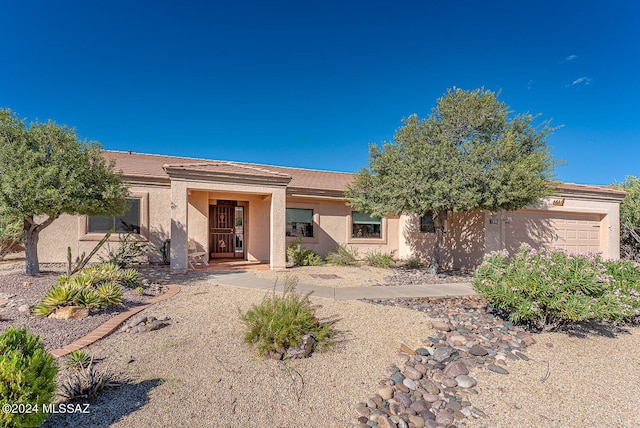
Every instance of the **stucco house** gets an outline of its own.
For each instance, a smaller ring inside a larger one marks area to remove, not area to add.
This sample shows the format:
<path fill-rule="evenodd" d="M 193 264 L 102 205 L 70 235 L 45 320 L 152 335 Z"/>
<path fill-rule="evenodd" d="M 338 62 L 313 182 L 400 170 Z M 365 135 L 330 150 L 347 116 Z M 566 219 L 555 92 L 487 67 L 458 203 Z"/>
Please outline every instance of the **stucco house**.
<path fill-rule="evenodd" d="M 127 213 L 119 217 L 62 216 L 41 232 L 39 250 L 40 262 L 65 262 L 67 246 L 76 254 L 90 251 L 113 225 L 119 233 L 134 228 L 140 239 L 149 241 L 158 249 L 166 238 L 171 238 L 170 269 L 177 273 L 187 272 L 189 248 L 205 253 L 210 258 L 234 258 L 268 263 L 272 269 L 284 268 L 286 264 L 286 246 L 298 236 L 304 246 L 324 256 L 340 243 L 358 248 L 361 255 L 369 251 L 393 252 L 396 258 L 402 259 L 417 256 L 427 260 L 435 237 L 432 218 L 402 215 L 377 218 L 352 210 L 343 194 L 345 187 L 353 178 L 353 174 L 347 173 L 221 161 L 110 151 L 104 151 L 104 157 L 112 158 L 130 186 L 131 205 Z M 612 188 L 564 183 L 557 185 L 557 195 L 515 212 L 485 212 L 455 213 L 449 216 L 443 262 L 448 268 L 474 268 L 486 252 L 504 249 L 512 251 L 525 241 L 533 246 L 562 247 L 572 252 L 601 252 L 605 258 L 619 258 L 619 205 L 625 193 Z M 152 261 L 161 261 L 160 252 L 149 255 Z"/>

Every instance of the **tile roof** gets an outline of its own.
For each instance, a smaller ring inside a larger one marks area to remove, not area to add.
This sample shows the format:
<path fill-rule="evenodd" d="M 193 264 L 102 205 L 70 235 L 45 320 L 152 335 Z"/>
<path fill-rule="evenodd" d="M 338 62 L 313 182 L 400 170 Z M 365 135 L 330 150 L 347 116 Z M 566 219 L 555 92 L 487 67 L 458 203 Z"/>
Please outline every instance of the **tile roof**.
<path fill-rule="evenodd" d="M 195 170 L 267 177 L 271 176 L 282 177 L 292 176 L 288 188 L 317 191 L 341 192 L 345 190 L 347 184 L 353 181 L 354 174 L 350 173 L 277 166 L 228 161 L 210 160 L 128 152 L 112 151 L 103 151 L 103 156 L 116 160 L 116 170 L 121 170 L 126 177 L 157 179 L 169 181 L 169 177 L 162 166 L 169 165 L 173 168 L 182 168 L 186 170 Z M 560 190 L 596 193 L 623 196 L 626 192 L 605 186 L 587 185 L 571 183 L 557 183 L 556 188 Z"/>
<path fill-rule="evenodd" d="M 104 158 L 112 158 L 115 162 L 115 169 L 121 171 L 125 177 L 170 180 L 162 166 L 169 165 L 173 168 L 181 168 L 193 170 L 216 171 L 247 175 L 292 177 L 289 188 L 342 192 L 353 179 L 352 173 L 317 170 L 225 161 L 178 157 L 115 151 L 103 151 Z"/>

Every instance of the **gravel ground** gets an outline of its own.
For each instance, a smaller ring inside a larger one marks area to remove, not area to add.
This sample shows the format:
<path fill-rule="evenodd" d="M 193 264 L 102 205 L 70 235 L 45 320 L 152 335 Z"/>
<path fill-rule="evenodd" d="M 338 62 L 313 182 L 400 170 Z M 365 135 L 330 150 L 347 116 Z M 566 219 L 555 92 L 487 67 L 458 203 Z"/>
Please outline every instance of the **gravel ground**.
<path fill-rule="evenodd" d="M 132 289 L 123 288 L 124 304 L 93 313 L 88 318 L 77 320 L 61 320 L 44 317 L 38 317 L 31 315 L 29 311 L 24 312 L 18 311 L 21 306 L 26 305 L 30 307 L 37 304 L 51 286 L 55 284 L 56 278 L 64 272 L 54 266 L 43 267 L 42 274 L 35 276 L 29 276 L 24 273 L 24 264 L 19 262 L 4 263 L 0 264 L 0 332 L 12 327 L 25 327 L 32 333 L 41 335 L 42 340 L 47 350 L 57 349 L 74 341 L 84 336 L 102 324 L 111 317 L 129 308 L 143 303 L 155 295 L 149 288 L 144 296 L 138 296 Z M 53 270 L 43 270 L 48 268 Z"/>
<path fill-rule="evenodd" d="M 282 283 L 287 275 L 294 275 L 298 278 L 298 282 L 304 284 L 315 284 L 334 288 L 351 287 L 384 286 L 418 284 L 447 283 L 470 282 L 470 275 L 457 272 L 450 272 L 438 275 L 429 275 L 425 269 L 381 268 L 361 264 L 357 266 L 336 266 L 332 265 L 312 266 L 300 266 L 289 268 L 285 271 L 270 271 L 266 270 L 254 272 L 257 277 L 277 280 Z"/>
<path fill-rule="evenodd" d="M 238 316 L 262 298 L 264 292 L 216 285 L 206 281 L 194 281 L 177 295 L 146 310 L 143 314 L 171 318 L 169 327 L 153 332 L 138 334 L 117 333 L 91 346 L 90 353 L 103 360 L 100 364 L 130 380 L 124 386 L 104 392 L 91 403 L 90 415 L 55 415 L 46 426 L 180 427 L 184 426 L 235 427 L 346 427 L 353 424 L 356 405 L 377 390 L 385 367 L 402 364 L 404 360 L 398 352 L 401 343 L 415 349 L 422 346 L 427 336 L 435 334 L 429 317 L 421 312 L 400 307 L 375 305 L 357 301 L 334 301 L 316 298 L 320 317 L 340 316 L 337 327 L 344 333 L 343 340 L 333 351 L 314 354 L 311 358 L 284 363 L 258 358 L 242 340 L 243 332 Z M 469 373 L 478 380 L 477 390 L 481 393 L 472 398 L 473 405 L 483 410 L 489 417 L 459 422 L 459 427 L 633 427 L 640 426 L 640 395 L 637 390 L 640 383 L 640 328 L 628 329 L 614 337 L 588 332 L 581 338 L 561 333 L 534 335 L 538 343 L 526 349 L 531 361 L 508 361 L 509 376 L 481 370 Z"/>

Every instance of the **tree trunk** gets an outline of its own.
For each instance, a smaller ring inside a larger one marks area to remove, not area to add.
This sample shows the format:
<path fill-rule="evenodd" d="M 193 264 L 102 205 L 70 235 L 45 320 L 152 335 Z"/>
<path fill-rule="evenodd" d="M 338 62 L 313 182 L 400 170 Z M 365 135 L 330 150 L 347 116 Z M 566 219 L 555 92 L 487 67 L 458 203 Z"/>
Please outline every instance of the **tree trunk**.
<path fill-rule="evenodd" d="M 30 221 L 25 218 L 23 230 L 23 242 L 25 249 L 25 254 L 26 274 L 31 275 L 36 275 L 40 273 L 39 268 L 39 264 L 37 252 L 37 245 L 39 236 L 39 229 Z"/>
<path fill-rule="evenodd" d="M 447 217 L 447 211 L 438 211 L 433 214 L 434 225 L 435 227 L 436 239 L 434 245 L 433 252 L 430 265 L 428 272 L 431 274 L 436 274 L 440 271 L 441 265 L 441 251 L 444 244 L 445 224 Z"/>

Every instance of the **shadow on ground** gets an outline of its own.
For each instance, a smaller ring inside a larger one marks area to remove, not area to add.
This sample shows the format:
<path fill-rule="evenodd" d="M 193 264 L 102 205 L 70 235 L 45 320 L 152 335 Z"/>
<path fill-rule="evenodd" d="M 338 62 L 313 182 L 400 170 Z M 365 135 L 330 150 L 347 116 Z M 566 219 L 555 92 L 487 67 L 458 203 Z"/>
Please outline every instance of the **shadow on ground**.
<path fill-rule="evenodd" d="M 129 414 L 143 407 L 149 400 L 149 392 L 161 384 L 161 379 L 153 379 L 135 383 L 126 383 L 120 386 L 101 391 L 93 400 L 75 400 L 69 404 L 88 404 L 87 413 L 60 413 L 50 415 L 42 426 L 46 428 L 71 427 L 103 427 L 110 426 Z"/>
<path fill-rule="evenodd" d="M 618 325 L 608 322 L 599 322 L 594 321 L 590 322 L 584 322 L 568 325 L 561 328 L 558 331 L 573 337 L 585 338 L 589 336 L 597 336 L 611 338 L 615 338 L 621 334 L 631 334 L 628 328 L 633 326 L 633 324 L 622 324 Z"/>

